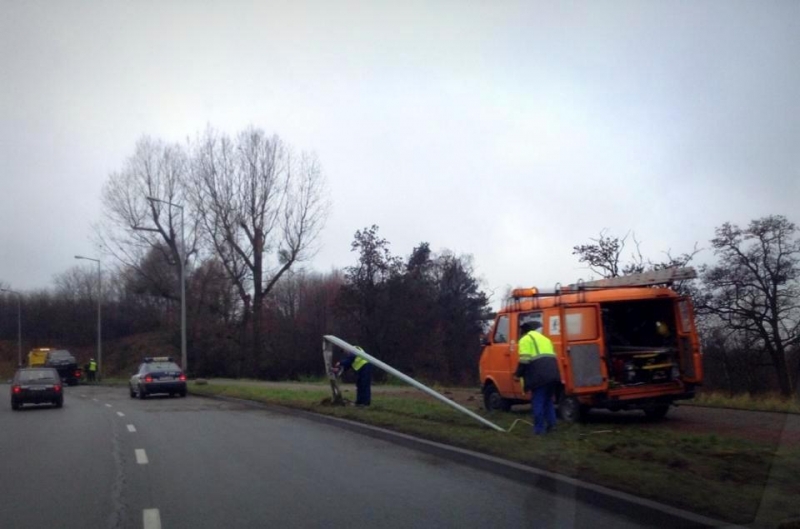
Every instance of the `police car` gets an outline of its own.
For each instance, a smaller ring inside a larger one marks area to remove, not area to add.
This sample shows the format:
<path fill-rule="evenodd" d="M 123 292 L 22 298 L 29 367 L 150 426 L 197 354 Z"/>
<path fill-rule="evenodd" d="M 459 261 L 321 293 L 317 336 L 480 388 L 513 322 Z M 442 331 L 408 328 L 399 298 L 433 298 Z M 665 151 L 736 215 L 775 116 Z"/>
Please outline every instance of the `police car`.
<path fill-rule="evenodd" d="M 132 376 L 129 382 L 130 397 L 144 399 L 148 396 L 156 394 L 167 394 L 171 396 L 178 395 L 185 397 L 187 393 L 186 377 L 180 367 L 175 363 L 171 357 L 147 357 L 139 367 L 137 373 Z"/>

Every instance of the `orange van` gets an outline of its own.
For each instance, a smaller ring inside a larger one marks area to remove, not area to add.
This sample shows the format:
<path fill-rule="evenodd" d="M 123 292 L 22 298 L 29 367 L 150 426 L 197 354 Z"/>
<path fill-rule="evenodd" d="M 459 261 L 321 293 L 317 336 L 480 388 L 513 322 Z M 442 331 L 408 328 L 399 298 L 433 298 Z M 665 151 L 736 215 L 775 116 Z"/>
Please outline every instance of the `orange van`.
<path fill-rule="evenodd" d="M 524 393 L 520 382 L 512 379 L 518 363 L 517 345 L 522 323 L 535 320 L 541 323 L 543 333 L 551 339 L 556 350 L 562 381 L 558 397 L 558 412 L 563 420 L 576 421 L 593 407 L 613 410 L 642 409 L 650 418 L 663 418 L 675 400 L 693 398 L 696 387 L 703 382 L 702 359 L 690 298 L 679 295 L 668 286 L 674 281 L 694 278 L 695 274 L 692 268 L 679 268 L 578 284 L 543 294 L 534 289 L 515 289 L 509 304 L 498 313 L 484 341 L 479 365 L 485 409 L 508 411 L 512 405 L 530 403 L 530 393 Z"/>

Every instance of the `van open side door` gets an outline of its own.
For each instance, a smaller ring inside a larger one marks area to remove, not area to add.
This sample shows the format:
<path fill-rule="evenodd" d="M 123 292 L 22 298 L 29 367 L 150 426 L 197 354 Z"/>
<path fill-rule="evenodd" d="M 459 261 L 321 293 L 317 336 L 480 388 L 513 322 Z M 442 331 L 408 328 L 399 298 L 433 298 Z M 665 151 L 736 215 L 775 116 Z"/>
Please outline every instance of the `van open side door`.
<path fill-rule="evenodd" d="M 689 298 L 683 297 L 677 299 L 675 304 L 680 368 L 682 381 L 689 383 L 700 383 L 703 377 L 702 364 L 702 357 L 700 349 L 699 341 L 694 324 L 694 316 L 692 306 Z"/>
<path fill-rule="evenodd" d="M 559 355 L 566 394 L 579 395 L 606 391 L 608 387 L 608 371 L 606 361 L 600 308 L 600 304 L 574 304 L 560 307 L 559 317 L 551 316 L 546 323 L 550 336 L 560 338 L 563 354 Z"/>

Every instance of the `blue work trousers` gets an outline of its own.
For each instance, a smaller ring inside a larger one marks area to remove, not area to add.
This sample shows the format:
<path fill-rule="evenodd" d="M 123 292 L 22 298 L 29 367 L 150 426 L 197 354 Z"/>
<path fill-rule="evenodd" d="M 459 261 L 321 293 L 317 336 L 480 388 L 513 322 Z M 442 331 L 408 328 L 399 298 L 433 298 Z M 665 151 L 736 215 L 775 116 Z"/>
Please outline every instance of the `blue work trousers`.
<path fill-rule="evenodd" d="M 554 403 L 554 399 L 556 388 L 556 383 L 548 383 L 538 387 L 532 391 L 531 404 L 532 413 L 534 424 L 534 433 L 538 435 L 544 434 L 549 430 L 556 426 L 556 416 Z"/>
<path fill-rule="evenodd" d="M 371 364 L 364 364 L 356 373 L 357 378 L 356 381 L 356 387 L 357 391 L 356 396 L 356 405 L 370 406 L 371 401 L 371 372 L 372 368 Z"/>

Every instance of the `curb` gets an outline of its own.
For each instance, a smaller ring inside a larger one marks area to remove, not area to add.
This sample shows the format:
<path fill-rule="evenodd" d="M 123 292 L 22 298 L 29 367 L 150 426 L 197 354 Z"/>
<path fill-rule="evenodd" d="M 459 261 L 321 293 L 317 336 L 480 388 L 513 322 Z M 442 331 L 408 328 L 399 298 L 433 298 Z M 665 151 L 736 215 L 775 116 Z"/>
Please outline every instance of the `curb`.
<path fill-rule="evenodd" d="M 296 416 L 312 421 L 333 426 L 447 459 L 477 469 L 540 488 L 549 492 L 614 513 L 623 513 L 629 518 L 647 527 L 672 528 L 718 527 L 733 528 L 741 527 L 726 522 L 612 489 L 489 455 L 350 420 L 315 413 L 310 411 L 230 397 L 189 393 L 198 397 L 237 403 L 286 415 Z"/>

